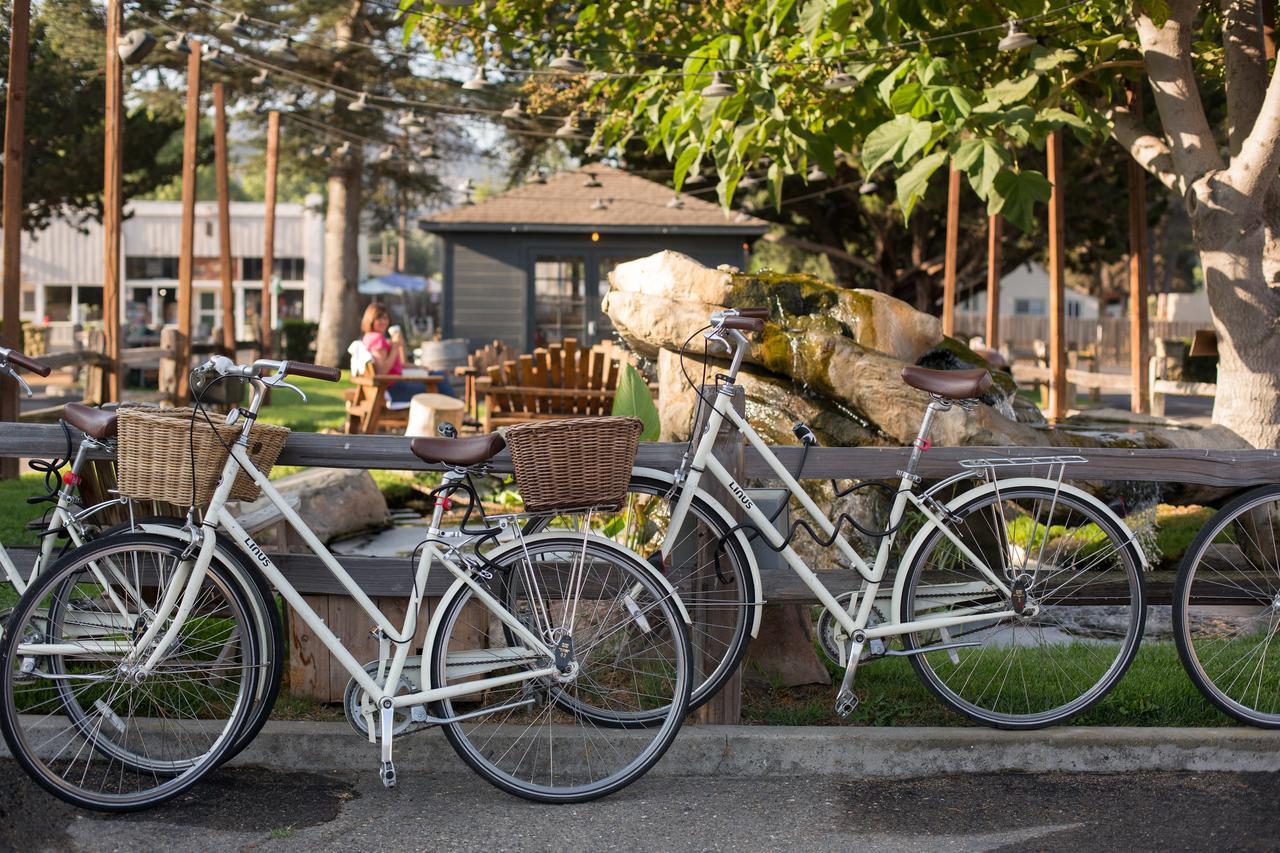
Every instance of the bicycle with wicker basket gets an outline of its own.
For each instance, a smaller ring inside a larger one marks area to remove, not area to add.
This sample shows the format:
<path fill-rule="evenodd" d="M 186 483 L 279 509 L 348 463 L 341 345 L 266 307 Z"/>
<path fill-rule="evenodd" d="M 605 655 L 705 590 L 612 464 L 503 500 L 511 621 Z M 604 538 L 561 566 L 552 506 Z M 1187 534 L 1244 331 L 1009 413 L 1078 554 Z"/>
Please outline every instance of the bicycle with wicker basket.
<path fill-rule="evenodd" d="M 884 491 L 889 510 L 884 529 L 866 528 L 847 515 L 830 518 L 800 484 L 814 433 L 801 423 L 795 431 L 803 446 L 798 465 L 791 471 L 732 406 L 734 384 L 750 348 L 747 335 L 763 331 L 767 308 L 722 311 L 693 336 L 727 348 L 731 362 L 716 373 L 716 392 L 699 392 L 702 430 L 693 434 L 678 471 L 635 469 L 617 537 L 661 569 L 691 613 L 696 672 L 691 709 L 711 699 L 731 677 L 760 626 L 766 597 L 755 549 L 774 550 L 819 601 L 818 645 L 844 673 L 834 705 L 837 715 L 851 715 L 858 702 L 851 686 L 861 665 L 904 658 L 943 704 L 981 723 L 1002 728 L 1032 728 L 1064 721 L 1100 700 L 1121 677 L 1135 655 L 1144 624 L 1143 555 L 1127 525 L 1105 503 L 1064 481 L 1069 466 L 1086 460 L 1078 456 L 979 458 L 965 461 L 956 474 L 924 489 L 916 469 L 935 418 L 954 408 L 972 408 L 993 382 L 985 370 L 935 371 L 911 366 L 903 371 L 903 381 L 932 395 L 908 460 L 892 483 L 869 482 L 846 489 L 832 481 L 836 495 L 873 486 Z M 711 451 L 723 424 L 739 432 L 806 517 L 782 529 Z M 856 571 L 856 589 L 832 589 L 796 547 L 796 536 L 811 537 L 828 564 Z M 733 508 L 721 503 L 702 486 L 708 481 L 736 499 Z M 865 559 L 854 543 L 860 538 L 875 545 L 874 557 Z"/>
<path fill-rule="evenodd" d="M 411 567 L 413 587 L 403 618 L 392 620 L 373 603 L 272 485 L 267 476 L 283 436 L 256 418 L 267 389 L 300 391 L 285 380 L 293 374 L 336 382 L 337 369 L 268 359 L 241 366 L 219 355 L 193 371 L 193 387 L 234 379 L 251 384 L 251 403 L 215 427 L 208 414 L 141 416 L 119 424 L 120 489 L 134 495 L 189 501 L 194 508 L 184 541 L 139 532 L 105 536 L 83 546 L 35 579 L 15 608 L 0 651 L 0 728 L 15 759 L 46 789 L 72 804 L 113 812 L 149 807 L 185 791 L 221 761 L 249 724 L 264 658 L 283 653 L 252 622 L 263 588 L 235 576 L 243 567 L 214 560 L 220 542 L 233 541 L 254 573 L 270 583 L 352 678 L 361 730 L 380 748 L 380 778 L 394 786 L 393 738 L 407 729 L 440 726 L 461 759 L 492 784 L 519 796 L 545 802 L 577 802 L 613 793 L 643 775 L 661 756 L 677 734 L 691 689 L 691 660 L 685 614 L 672 588 L 642 559 L 600 536 L 559 531 L 527 535 L 508 517 L 443 530 L 444 509 L 460 494 L 475 502 L 470 482 L 505 445 L 502 437 L 412 440 L 413 453 L 446 469 L 421 553 Z M 370 618 L 381 649 L 377 661 L 358 662 L 224 506 L 231 496 L 254 497 L 260 490 Z M 512 436 L 515 467 L 534 478 L 525 487 L 553 501 L 552 510 L 622 501 L 639 428 L 628 419 L 601 419 L 612 434 L 609 455 L 583 452 L 600 439 L 578 429 L 578 454 L 569 465 L 548 466 L 524 453 L 519 429 Z M 455 578 L 428 620 L 424 615 L 424 590 L 433 567 Z M 594 463 L 613 470 L 611 476 L 579 476 Z M 622 487 L 602 496 L 600 484 L 611 479 Z M 528 428 L 562 430 L 552 423 Z M 623 733 L 637 719 L 646 725 Z"/>

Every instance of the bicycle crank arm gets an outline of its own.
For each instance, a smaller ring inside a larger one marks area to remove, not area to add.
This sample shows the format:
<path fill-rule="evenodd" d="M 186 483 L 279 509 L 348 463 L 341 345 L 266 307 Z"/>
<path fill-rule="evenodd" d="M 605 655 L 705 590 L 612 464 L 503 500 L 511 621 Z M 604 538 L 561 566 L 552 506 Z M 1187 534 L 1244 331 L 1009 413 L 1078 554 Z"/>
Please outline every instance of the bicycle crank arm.
<path fill-rule="evenodd" d="M 913 656 L 925 653 L 957 649 L 959 648 L 979 646 L 982 643 L 975 641 L 961 642 L 945 643 L 924 647 L 912 649 L 892 649 L 885 652 L 885 656 Z"/>

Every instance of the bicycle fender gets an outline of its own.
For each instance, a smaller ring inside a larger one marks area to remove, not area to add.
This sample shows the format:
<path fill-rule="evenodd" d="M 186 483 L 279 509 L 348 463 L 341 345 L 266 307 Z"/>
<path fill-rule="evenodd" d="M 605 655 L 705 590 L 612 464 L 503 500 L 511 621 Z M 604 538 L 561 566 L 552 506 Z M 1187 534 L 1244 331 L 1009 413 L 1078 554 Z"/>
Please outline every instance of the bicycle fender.
<path fill-rule="evenodd" d="M 664 588 L 675 603 L 686 625 L 691 625 L 691 619 L 685 605 L 672 585 L 647 562 L 634 552 L 609 539 L 590 533 L 589 539 L 623 551 L 633 560 L 636 566 L 642 568 Z M 428 655 L 434 647 L 442 615 L 447 612 L 452 601 L 469 586 L 461 579 L 455 579 L 441 598 L 428 627 L 423 648 Z M 562 539 L 569 537 L 580 540 L 582 534 L 559 532 L 545 532 L 531 535 L 502 546 L 489 555 L 489 559 L 496 561 L 511 551 L 521 551 L 526 545 L 548 539 Z"/>
<path fill-rule="evenodd" d="M 740 528 L 733 533 L 746 557 L 753 585 L 753 595 L 758 602 L 763 600 L 763 586 L 754 550 L 744 532 Z M 701 489 L 695 491 L 695 497 L 701 499 L 730 529 L 739 523 L 720 502 Z M 672 472 L 643 467 L 633 467 L 632 476 L 659 480 L 671 484 L 675 483 Z M 763 608 L 762 604 L 757 604 L 752 607 L 754 611 L 749 636 L 756 637 L 760 628 Z"/>
<path fill-rule="evenodd" d="M 912 563 L 927 537 L 937 525 L 931 521 L 919 530 L 904 553 L 895 576 L 891 602 L 891 621 L 899 621 L 901 600 L 907 573 L 904 568 Z M 1033 477 L 1002 479 L 998 483 L 988 482 L 966 491 L 945 504 L 948 509 L 954 510 L 971 501 L 1000 489 L 1012 488 L 1029 485 L 1045 485 L 1045 480 Z M 1058 489 L 1090 504 L 1111 520 L 1132 543 L 1134 534 L 1120 517 L 1109 507 L 1088 492 L 1063 482 Z M 1134 546 L 1140 565 L 1140 572 L 1149 569 L 1149 564 L 1142 548 Z"/>

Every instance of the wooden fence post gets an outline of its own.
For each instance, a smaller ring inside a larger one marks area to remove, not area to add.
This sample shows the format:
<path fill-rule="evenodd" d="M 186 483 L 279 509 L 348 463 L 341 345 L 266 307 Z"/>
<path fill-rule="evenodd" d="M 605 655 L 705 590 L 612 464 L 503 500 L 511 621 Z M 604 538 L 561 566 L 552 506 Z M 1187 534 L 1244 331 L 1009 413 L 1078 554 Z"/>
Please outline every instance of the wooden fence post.
<path fill-rule="evenodd" d="M 708 638 L 715 638 L 723 631 L 723 640 L 728 641 L 731 632 L 732 616 L 729 608 L 707 608 L 707 601 L 718 583 L 714 569 L 713 551 L 718 547 L 718 541 L 699 542 L 699 575 L 694 582 L 696 592 L 694 610 L 703 610 L 689 614 L 696 621 L 707 625 L 707 637 L 693 636 L 695 672 L 704 673 L 708 667 L 703 662 L 702 644 Z M 740 721 L 742 680 L 740 667 L 725 684 L 721 691 L 694 713 L 696 722 L 707 724 L 736 724 Z M 736 482 L 742 482 L 745 471 L 743 438 L 727 421 L 719 431 L 713 449 L 714 454 Z M 703 477 L 702 488 L 733 514 L 736 522 L 742 520 L 737 499 L 710 477 Z M 742 386 L 733 386 L 733 407 L 740 415 L 745 413 L 745 394 Z M 716 385 L 703 385 L 700 390 L 705 399 L 714 400 L 719 391 Z M 703 405 L 700 423 L 695 424 L 694 435 L 700 435 L 709 411 Z M 712 622 L 718 615 L 724 622 L 719 632 Z"/>

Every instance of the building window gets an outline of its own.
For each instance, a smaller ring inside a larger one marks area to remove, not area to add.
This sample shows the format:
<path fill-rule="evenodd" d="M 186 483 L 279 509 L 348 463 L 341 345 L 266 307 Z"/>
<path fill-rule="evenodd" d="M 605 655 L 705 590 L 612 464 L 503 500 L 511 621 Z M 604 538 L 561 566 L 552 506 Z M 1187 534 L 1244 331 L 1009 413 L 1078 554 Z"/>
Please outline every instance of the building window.
<path fill-rule="evenodd" d="M 1042 299 L 1017 299 L 1015 302 L 1014 313 L 1017 315 L 1046 315 L 1046 302 Z"/>
<path fill-rule="evenodd" d="M 283 281 L 299 281 L 304 279 L 305 259 L 297 257 L 274 258 L 273 265 L 274 276 Z M 248 281 L 261 281 L 263 277 L 263 259 L 259 257 L 243 257 L 242 262 L 242 271 L 241 280 Z"/>
<path fill-rule="evenodd" d="M 66 322 L 71 320 L 72 290 L 71 286 L 61 285 L 51 285 L 45 287 L 45 311 L 46 319 L 51 322 Z"/>
<path fill-rule="evenodd" d="M 570 336 L 583 341 L 587 332 L 585 310 L 585 263 L 582 257 L 538 257 L 535 263 L 534 289 L 535 293 L 535 346 L 543 346 Z"/>
<path fill-rule="evenodd" d="M 1078 301 L 1067 301 L 1065 308 L 1065 313 L 1067 317 L 1079 318 L 1081 315 L 1081 303 Z"/>
<path fill-rule="evenodd" d="M 34 286 L 28 285 L 23 285 L 21 292 L 21 313 L 30 315 L 35 313 L 36 308 L 36 291 Z"/>
<path fill-rule="evenodd" d="M 221 328 L 220 293 L 213 291 L 200 291 L 197 297 L 197 308 L 195 318 L 193 334 L 193 339 L 204 340 L 212 339 L 214 328 Z"/>
<path fill-rule="evenodd" d="M 127 256 L 125 262 L 125 278 L 131 280 L 160 279 L 178 279 L 178 257 L 149 257 Z"/>
<path fill-rule="evenodd" d="M 82 285 L 77 288 L 77 299 L 79 308 L 77 322 L 84 323 L 97 322 L 102 320 L 103 302 L 103 287 Z"/>

